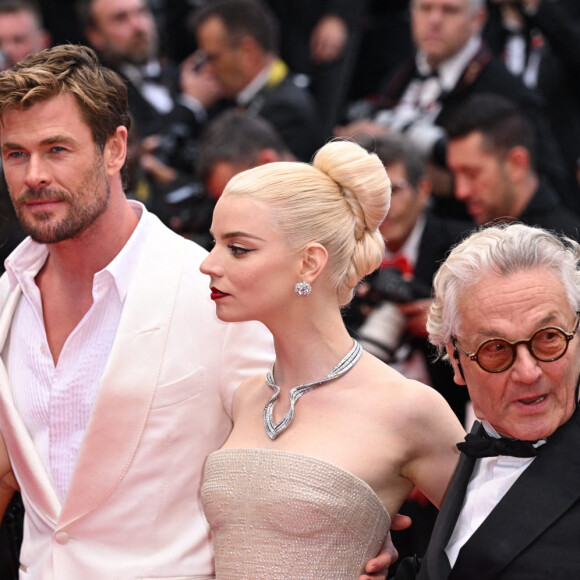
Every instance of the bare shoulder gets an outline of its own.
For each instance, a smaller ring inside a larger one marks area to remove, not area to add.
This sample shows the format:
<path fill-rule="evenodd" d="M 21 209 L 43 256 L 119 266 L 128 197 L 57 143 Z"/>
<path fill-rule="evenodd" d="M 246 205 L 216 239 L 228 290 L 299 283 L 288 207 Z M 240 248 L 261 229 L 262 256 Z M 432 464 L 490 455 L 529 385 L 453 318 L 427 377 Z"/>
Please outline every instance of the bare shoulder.
<path fill-rule="evenodd" d="M 365 362 L 364 374 L 369 378 L 366 387 L 368 404 L 366 408 L 367 416 L 380 431 L 396 437 L 404 443 L 410 454 L 414 455 L 416 447 L 422 446 L 429 449 L 442 443 L 445 445 L 454 444 L 463 438 L 464 430 L 459 420 L 443 396 L 435 389 L 418 381 L 409 379 L 387 365 L 369 355 L 369 360 Z M 384 428 L 388 425 L 389 429 Z"/>
<path fill-rule="evenodd" d="M 415 380 L 409 379 L 391 367 L 371 355 L 370 354 L 366 362 L 365 371 L 369 378 L 369 382 L 377 401 L 385 405 L 387 409 L 396 406 L 398 411 L 410 416 L 420 418 L 435 413 L 451 411 L 450 407 L 440 393 L 430 386 Z"/>

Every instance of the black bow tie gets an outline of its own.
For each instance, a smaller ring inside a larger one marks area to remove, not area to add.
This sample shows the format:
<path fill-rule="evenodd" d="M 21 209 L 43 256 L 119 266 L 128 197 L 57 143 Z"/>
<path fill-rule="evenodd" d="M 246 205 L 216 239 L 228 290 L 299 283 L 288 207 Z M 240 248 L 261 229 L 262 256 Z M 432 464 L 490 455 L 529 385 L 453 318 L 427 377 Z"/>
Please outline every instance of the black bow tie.
<path fill-rule="evenodd" d="M 489 457 L 503 455 L 517 457 L 532 457 L 538 455 L 538 449 L 534 446 L 532 441 L 524 441 L 515 439 L 501 438 L 495 438 L 491 437 L 486 434 L 478 435 L 470 433 L 466 435 L 465 441 L 457 444 L 458 449 L 470 457 Z"/>
<path fill-rule="evenodd" d="M 426 73 L 422 73 L 417 68 L 416 75 L 416 76 L 419 80 L 424 81 L 433 78 L 439 78 L 438 72 L 436 69 Z"/>
<path fill-rule="evenodd" d="M 148 82 L 154 84 L 161 84 L 162 80 L 162 76 L 160 71 L 159 73 L 151 74 L 143 74 L 142 78 L 143 82 Z"/>

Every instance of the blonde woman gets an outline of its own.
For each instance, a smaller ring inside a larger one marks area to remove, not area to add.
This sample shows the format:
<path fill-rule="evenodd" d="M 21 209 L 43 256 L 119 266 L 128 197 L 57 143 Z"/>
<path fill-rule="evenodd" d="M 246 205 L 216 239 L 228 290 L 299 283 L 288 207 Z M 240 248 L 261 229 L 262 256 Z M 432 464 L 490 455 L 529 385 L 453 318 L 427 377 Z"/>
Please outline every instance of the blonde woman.
<path fill-rule="evenodd" d="M 407 379 L 359 347 L 346 330 L 341 317 L 341 307 L 348 303 L 359 280 L 378 267 L 385 249 L 378 227 L 388 212 L 391 185 L 380 159 L 350 141 L 332 141 L 320 149 L 311 164 L 281 161 L 251 169 L 232 178 L 216 206 L 212 226 L 215 246 L 200 268 L 210 279 L 211 294 L 220 320 L 235 322 L 257 319 L 274 335 L 276 360 L 270 373 L 247 380 L 236 392 L 233 410 L 234 428 L 222 449 L 208 456 L 201 499 L 213 534 L 217 579 L 353 579 L 363 572 L 365 562 L 377 554 L 389 529 L 391 519 L 415 485 L 436 505 L 440 504 L 459 456 L 455 444 L 464 437 L 464 431 L 444 399 L 432 388 Z"/>

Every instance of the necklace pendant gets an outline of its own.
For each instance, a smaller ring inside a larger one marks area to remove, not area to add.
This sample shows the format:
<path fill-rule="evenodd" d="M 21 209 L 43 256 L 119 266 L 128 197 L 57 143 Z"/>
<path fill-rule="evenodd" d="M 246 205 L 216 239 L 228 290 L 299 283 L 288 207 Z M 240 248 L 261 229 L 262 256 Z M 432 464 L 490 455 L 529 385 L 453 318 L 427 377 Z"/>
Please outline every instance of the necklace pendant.
<path fill-rule="evenodd" d="M 280 390 L 278 386 L 276 385 L 277 390 L 265 406 L 263 413 L 263 419 L 266 432 L 270 439 L 273 440 L 283 431 L 288 427 L 294 416 L 295 398 L 295 393 L 290 392 L 290 407 L 289 409 L 279 423 L 275 423 L 273 416 L 274 405 L 278 397 Z"/>
<path fill-rule="evenodd" d="M 291 389 L 289 393 L 290 407 L 279 423 L 275 423 L 273 416 L 274 406 L 280 393 L 280 388 L 275 382 L 273 376 L 273 366 L 266 376 L 266 383 L 273 389 L 274 393 L 264 407 L 263 416 L 264 427 L 269 438 L 273 441 L 282 432 L 287 429 L 294 417 L 296 403 L 301 396 L 323 384 L 340 377 L 350 370 L 359 360 L 363 350 L 359 343 L 355 339 L 353 348 L 349 352 L 323 379 L 297 386 Z"/>

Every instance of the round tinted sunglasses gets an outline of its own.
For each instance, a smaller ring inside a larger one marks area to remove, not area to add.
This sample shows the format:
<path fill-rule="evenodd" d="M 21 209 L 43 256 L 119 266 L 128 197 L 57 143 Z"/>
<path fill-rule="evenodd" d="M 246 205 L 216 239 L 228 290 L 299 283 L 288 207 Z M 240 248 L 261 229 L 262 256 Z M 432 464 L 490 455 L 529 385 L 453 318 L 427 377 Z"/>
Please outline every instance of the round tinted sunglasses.
<path fill-rule="evenodd" d="M 552 326 L 540 328 L 531 337 L 513 342 L 500 338 L 491 338 L 484 341 L 478 346 L 474 352 L 470 352 L 463 348 L 455 337 L 451 338 L 454 348 L 459 350 L 471 360 L 476 362 L 485 372 L 496 373 L 505 371 L 514 364 L 517 354 L 517 346 L 522 344 L 526 346 L 532 357 L 541 362 L 550 362 L 558 360 L 567 352 L 569 342 L 574 338 L 580 319 L 580 312 L 577 312 L 572 330 L 567 332 L 558 327 Z"/>

